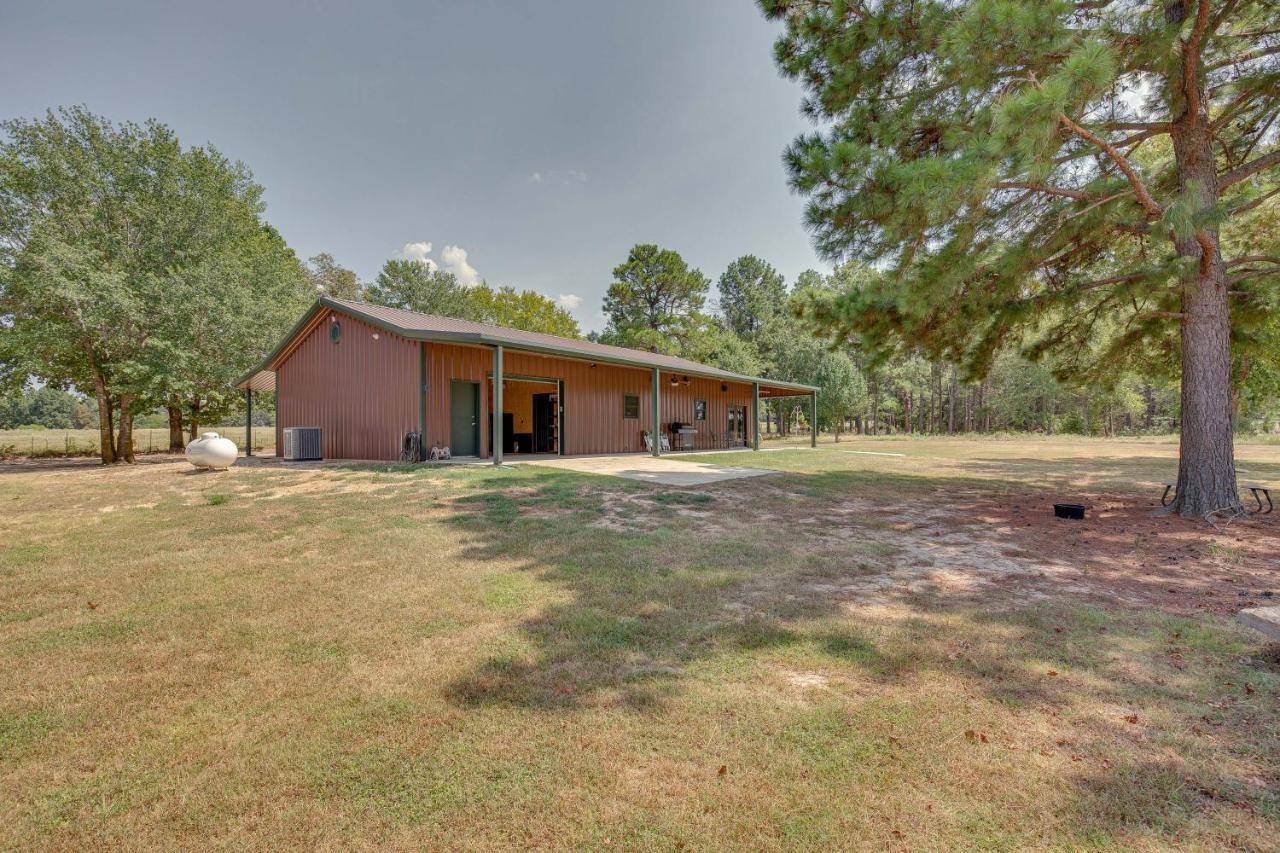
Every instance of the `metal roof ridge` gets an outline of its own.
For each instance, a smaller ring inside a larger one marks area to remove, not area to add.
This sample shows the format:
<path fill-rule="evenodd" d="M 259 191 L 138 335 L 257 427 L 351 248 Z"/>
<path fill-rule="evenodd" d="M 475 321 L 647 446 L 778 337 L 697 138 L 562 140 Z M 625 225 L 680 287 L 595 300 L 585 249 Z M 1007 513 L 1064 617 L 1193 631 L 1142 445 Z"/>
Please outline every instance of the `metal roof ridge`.
<path fill-rule="evenodd" d="M 408 339 L 445 342 L 462 340 L 528 349 L 537 348 L 567 357 L 588 360 L 594 357 L 599 360 L 637 367 L 671 371 L 678 370 L 708 377 L 813 392 L 821 389 L 806 384 L 740 374 L 680 357 L 580 339 L 492 325 L 365 302 L 320 295 L 312 306 L 257 367 L 248 371 L 232 385 L 239 388 L 268 367 L 323 306 L 354 315 Z M 391 312 L 474 327 L 475 331 L 453 331 L 410 328 L 390 320 L 379 312 Z M 551 340 L 546 342 L 520 338 L 520 334 Z M 587 347 L 597 347 L 611 352 L 593 352 Z M 665 358 L 669 363 L 654 363 Z"/>

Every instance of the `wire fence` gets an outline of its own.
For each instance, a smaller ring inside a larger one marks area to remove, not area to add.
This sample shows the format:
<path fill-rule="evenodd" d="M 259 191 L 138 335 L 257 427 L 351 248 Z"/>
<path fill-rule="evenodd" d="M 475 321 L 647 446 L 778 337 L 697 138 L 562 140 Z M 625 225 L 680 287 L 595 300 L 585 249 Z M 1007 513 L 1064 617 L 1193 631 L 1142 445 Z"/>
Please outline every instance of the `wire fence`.
<path fill-rule="evenodd" d="M 46 429 L 20 429 L 16 430 L 0 430 L 0 457 L 27 457 L 31 458 L 73 456 L 98 456 L 100 447 L 99 432 L 95 429 L 72 429 L 68 430 Z M 135 429 L 132 442 L 135 454 L 169 452 L 169 431 L 167 427 Z M 274 451 L 275 439 L 275 426 L 254 426 L 253 431 L 254 452 Z M 231 440 L 243 451 L 245 443 L 245 426 L 203 426 L 199 432 L 214 431 Z"/>

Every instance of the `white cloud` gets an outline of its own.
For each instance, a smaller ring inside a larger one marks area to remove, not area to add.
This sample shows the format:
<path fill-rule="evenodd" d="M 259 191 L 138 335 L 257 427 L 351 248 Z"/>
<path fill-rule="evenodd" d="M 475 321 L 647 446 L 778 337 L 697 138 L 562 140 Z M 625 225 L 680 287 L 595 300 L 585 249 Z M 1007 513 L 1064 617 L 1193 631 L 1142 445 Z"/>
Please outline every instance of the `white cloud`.
<path fill-rule="evenodd" d="M 438 269 L 438 266 L 434 260 L 429 257 L 432 250 L 432 243 L 428 241 L 406 243 L 399 252 L 401 259 L 418 261 L 426 264 L 433 270 Z"/>
<path fill-rule="evenodd" d="M 473 286 L 479 283 L 479 275 L 476 269 L 467 262 L 468 252 L 459 246 L 445 245 L 441 251 L 441 257 L 449 272 L 453 273 L 461 285 L 468 287 Z"/>
<path fill-rule="evenodd" d="M 583 297 L 573 294 L 560 294 L 556 302 L 560 307 L 571 311 L 581 306 L 583 302 Z"/>
<path fill-rule="evenodd" d="M 588 174 L 583 171 L 571 169 L 567 170 L 534 171 L 527 179 L 527 183 L 534 184 L 540 184 L 549 183 L 564 186 L 584 184 L 588 182 Z"/>

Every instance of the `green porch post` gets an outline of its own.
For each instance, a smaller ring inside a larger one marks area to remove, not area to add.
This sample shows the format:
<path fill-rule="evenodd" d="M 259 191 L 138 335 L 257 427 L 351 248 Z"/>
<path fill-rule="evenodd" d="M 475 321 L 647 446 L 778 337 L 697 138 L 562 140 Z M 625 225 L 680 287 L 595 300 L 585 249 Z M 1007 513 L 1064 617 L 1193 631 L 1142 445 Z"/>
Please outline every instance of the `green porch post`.
<path fill-rule="evenodd" d="M 493 439 L 492 455 L 495 465 L 501 465 L 503 457 L 503 422 L 502 418 L 503 408 L 503 348 L 500 344 L 494 347 L 493 378 L 493 410 L 491 414 L 493 427 L 492 431 Z"/>
<path fill-rule="evenodd" d="M 660 372 L 658 368 L 653 368 L 652 373 L 652 455 L 656 457 L 661 456 L 661 433 Z"/>
<path fill-rule="evenodd" d="M 818 391 L 813 391 L 811 399 L 811 447 L 816 449 L 817 443 L 818 417 Z"/>
<path fill-rule="evenodd" d="M 753 383 L 752 392 L 751 419 L 751 430 L 752 450 L 759 451 L 759 383 Z"/>
<path fill-rule="evenodd" d="M 251 388 L 246 387 L 246 444 L 245 455 L 249 457 L 253 456 L 253 393 Z"/>
<path fill-rule="evenodd" d="M 427 360 L 426 343 L 419 342 L 419 376 L 418 411 L 421 458 L 412 461 L 419 462 L 426 461 L 428 457 L 427 414 L 427 395 L 428 391 L 427 372 Z"/>

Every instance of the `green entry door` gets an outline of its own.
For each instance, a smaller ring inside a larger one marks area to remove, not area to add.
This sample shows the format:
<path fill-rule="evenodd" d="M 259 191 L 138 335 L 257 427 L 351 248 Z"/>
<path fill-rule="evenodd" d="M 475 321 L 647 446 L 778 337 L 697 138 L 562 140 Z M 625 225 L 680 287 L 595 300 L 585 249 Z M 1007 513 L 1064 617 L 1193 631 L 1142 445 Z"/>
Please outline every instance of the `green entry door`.
<path fill-rule="evenodd" d="M 451 434 L 450 443 L 451 453 L 455 456 L 479 456 L 479 383 L 456 380 L 451 382 Z"/>

